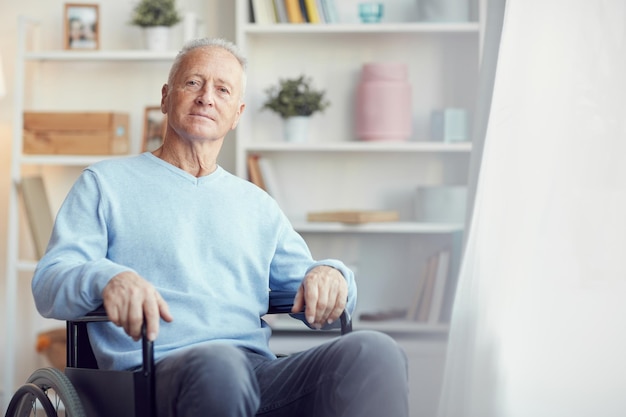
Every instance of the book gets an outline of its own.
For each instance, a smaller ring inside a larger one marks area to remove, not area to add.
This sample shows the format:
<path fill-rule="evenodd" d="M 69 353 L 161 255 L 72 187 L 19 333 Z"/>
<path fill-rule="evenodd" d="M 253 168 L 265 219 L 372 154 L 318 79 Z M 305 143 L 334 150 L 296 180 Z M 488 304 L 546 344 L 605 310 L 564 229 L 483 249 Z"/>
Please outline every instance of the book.
<path fill-rule="evenodd" d="M 462 254 L 465 242 L 464 237 L 462 233 L 454 234 L 448 248 L 451 253 L 449 263 L 449 270 L 442 304 L 441 313 L 439 317 L 439 323 L 443 324 L 450 323 L 450 321 L 456 297 L 456 293 L 460 272 L 461 274 L 461 257 L 455 254 Z"/>
<path fill-rule="evenodd" d="M 40 176 L 35 176 L 31 177 L 23 177 L 20 183 L 20 189 L 26 214 L 30 228 L 32 238 L 34 243 L 36 256 L 40 259 L 45 252 L 53 229 L 53 218 L 46 192 L 43 180 Z"/>
<path fill-rule="evenodd" d="M 326 18 L 326 23 L 338 23 L 340 20 L 338 11 L 336 7 L 335 0 L 322 0 L 322 9 L 324 14 Z"/>
<path fill-rule="evenodd" d="M 268 24 L 275 23 L 274 10 L 273 0 L 251 0 L 253 9 L 254 22 L 258 24 Z"/>
<path fill-rule="evenodd" d="M 406 312 L 405 320 L 416 320 L 425 285 L 427 278 L 429 274 L 430 262 L 428 258 L 422 268 L 421 274 L 418 278 L 417 287 L 414 293 L 413 299 Z"/>
<path fill-rule="evenodd" d="M 259 156 L 255 154 L 250 154 L 247 158 L 248 177 L 249 181 L 256 185 L 263 190 L 267 191 L 265 183 L 259 165 L 258 160 L 259 162 Z"/>
<path fill-rule="evenodd" d="M 394 211 L 353 210 L 345 210 L 341 211 L 311 212 L 307 214 L 307 220 L 313 222 L 338 222 L 354 224 L 370 222 L 376 222 L 397 221 L 399 218 L 398 212 Z"/>
<path fill-rule="evenodd" d="M 300 4 L 299 0 L 285 0 L 285 6 L 287 13 L 289 23 L 304 23 L 305 21 L 300 8 Z"/>
<path fill-rule="evenodd" d="M 432 296 L 432 300 L 428 317 L 428 322 L 431 324 L 439 323 L 442 310 L 443 302 L 447 280 L 448 280 L 449 267 L 450 263 L 450 252 L 447 250 L 443 250 L 437 255 L 438 259 L 434 282 L 434 286 Z"/>
<path fill-rule="evenodd" d="M 274 7 L 276 11 L 277 18 L 277 22 L 280 23 L 289 23 L 288 15 L 287 14 L 286 5 L 284 0 L 273 0 L 274 2 Z"/>
<path fill-rule="evenodd" d="M 258 165 L 263 183 L 265 187 L 266 192 L 272 196 L 281 207 L 283 206 L 283 201 L 278 182 L 273 166 L 268 158 L 257 156 L 256 161 Z"/>
<path fill-rule="evenodd" d="M 310 19 L 306 6 L 306 0 L 299 0 L 298 2 L 303 17 L 303 21 L 307 23 L 310 23 Z"/>
<path fill-rule="evenodd" d="M 250 13 L 249 14 L 249 22 L 252 23 L 256 22 L 255 11 L 254 3 L 253 0 L 248 0 L 248 5 Z"/>
<path fill-rule="evenodd" d="M 317 10 L 319 15 L 320 23 L 327 23 L 326 15 L 325 14 L 323 8 L 323 0 L 315 0 Z"/>
<path fill-rule="evenodd" d="M 251 11 L 252 21 L 255 23 L 261 23 L 262 19 L 263 19 L 262 4 L 261 4 L 263 0 L 250 0 Z"/>
<path fill-rule="evenodd" d="M 307 16 L 308 18 L 308 22 L 316 24 L 321 22 L 320 17 L 320 15 L 317 6 L 316 0 L 304 0 L 305 7 Z"/>
<path fill-rule="evenodd" d="M 321 0 L 319 1 L 320 5 L 320 13 L 323 15 L 325 24 L 326 23 L 332 23 L 332 22 L 329 9 L 328 1 L 326 0 Z"/>
<path fill-rule="evenodd" d="M 275 0 L 266 0 L 266 5 L 267 9 L 268 17 L 270 21 L 269 23 L 273 23 L 274 24 L 279 22 L 279 18 L 277 6 Z"/>
<path fill-rule="evenodd" d="M 434 286 L 436 273 L 437 269 L 438 257 L 433 255 L 429 257 L 428 261 L 429 265 L 423 292 L 418 311 L 416 318 L 416 320 L 420 322 L 424 322 L 428 321 Z"/>

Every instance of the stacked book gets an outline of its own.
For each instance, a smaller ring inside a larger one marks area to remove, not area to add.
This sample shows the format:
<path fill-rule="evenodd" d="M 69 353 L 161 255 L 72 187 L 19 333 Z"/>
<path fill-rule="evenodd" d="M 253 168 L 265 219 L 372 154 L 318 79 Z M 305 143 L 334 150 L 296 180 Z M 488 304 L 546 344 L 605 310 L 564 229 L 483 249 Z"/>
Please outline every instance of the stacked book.
<path fill-rule="evenodd" d="M 337 0 L 250 0 L 251 10 L 251 19 L 254 23 L 263 24 L 288 23 L 339 23 L 339 17 L 335 1 Z"/>
<path fill-rule="evenodd" d="M 396 320 L 413 321 L 435 326 L 447 322 L 449 303 L 446 303 L 446 297 L 450 296 L 451 288 L 453 283 L 449 282 L 451 257 L 451 252 L 446 248 L 428 257 L 424 266 L 421 276 L 419 276 L 411 304 L 407 307 L 375 312 L 366 312 L 359 315 L 359 319 L 363 321 L 383 321 Z"/>
<path fill-rule="evenodd" d="M 433 324 L 440 323 L 443 310 L 444 298 L 450 270 L 450 250 L 442 250 L 432 255 L 428 258 L 424 267 L 422 275 L 418 281 L 413 300 L 406 313 L 406 319 Z"/>

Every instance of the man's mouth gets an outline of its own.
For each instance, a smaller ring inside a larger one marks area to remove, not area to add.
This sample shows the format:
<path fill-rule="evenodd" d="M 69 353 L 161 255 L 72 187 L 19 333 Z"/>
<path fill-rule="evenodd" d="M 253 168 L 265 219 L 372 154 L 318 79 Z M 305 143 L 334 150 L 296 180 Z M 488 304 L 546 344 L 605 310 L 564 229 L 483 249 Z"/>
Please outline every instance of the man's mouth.
<path fill-rule="evenodd" d="M 214 121 L 214 118 L 211 116 L 207 114 L 203 113 L 191 113 L 191 116 L 200 117 L 208 119 Z"/>

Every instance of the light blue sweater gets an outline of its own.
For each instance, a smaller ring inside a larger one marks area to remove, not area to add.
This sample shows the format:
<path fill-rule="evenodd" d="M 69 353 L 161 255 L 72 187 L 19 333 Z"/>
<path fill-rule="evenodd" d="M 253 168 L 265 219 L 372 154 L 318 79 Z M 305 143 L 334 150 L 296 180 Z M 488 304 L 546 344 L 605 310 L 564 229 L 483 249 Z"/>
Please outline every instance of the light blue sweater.
<path fill-rule="evenodd" d="M 271 197 L 251 183 L 229 173 L 220 167 L 212 174 L 197 178 L 147 152 L 138 156 L 102 161 L 86 169 L 73 186 L 59 211 L 47 252 L 38 264 L 31 284 L 37 308 L 42 316 L 65 320 L 79 317 L 102 304 L 102 291 L 112 277 L 123 271 L 134 270 L 153 284 L 169 305 L 174 321 L 170 323 L 161 322 L 160 332 L 155 344 L 156 360 L 169 352 L 191 345 L 218 341 L 246 347 L 273 358 L 268 342 L 271 331 L 260 317 L 266 313 L 269 290 L 296 290 L 307 271 L 320 264 L 333 266 L 341 271 L 349 285 L 348 310 L 353 311 L 356 301 L 356 288 L 353 273 L 338 260 L 314 261 L 303 239 L 293 229 L 288 220 Z M 141 364 L 141 345 L 111 323 L 94 323 L 88 328 L 99 367 L 105 369 L 128 369 Z"/>

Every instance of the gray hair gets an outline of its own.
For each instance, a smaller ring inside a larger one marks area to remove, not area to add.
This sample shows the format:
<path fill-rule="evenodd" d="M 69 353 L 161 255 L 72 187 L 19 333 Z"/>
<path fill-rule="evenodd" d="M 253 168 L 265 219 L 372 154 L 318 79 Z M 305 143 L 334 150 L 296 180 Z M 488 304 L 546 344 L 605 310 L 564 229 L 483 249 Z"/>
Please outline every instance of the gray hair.
<path fill-rule="evenodd" d="M 242 84 L 242 92 L 241 96 L 242 100 L 244 91 L 245 93 L 247 75 L 246 77 L 247 60 L 236 44 L 222 38 L 198 38 L 186 42 L 175 58 L 170 70 L 168 77 L 168 84 L 172 84 L 173 78 L 180 66 L 183 58 L 189 52 L 198 48 L 205 48 L 214 47 L 221 48 L 231 53 L 241 65 L 243 71 Z"/>

